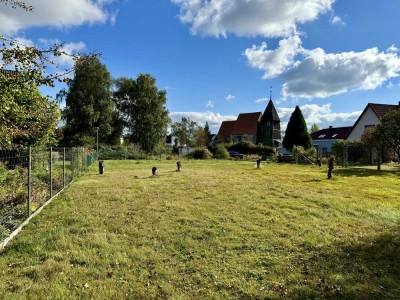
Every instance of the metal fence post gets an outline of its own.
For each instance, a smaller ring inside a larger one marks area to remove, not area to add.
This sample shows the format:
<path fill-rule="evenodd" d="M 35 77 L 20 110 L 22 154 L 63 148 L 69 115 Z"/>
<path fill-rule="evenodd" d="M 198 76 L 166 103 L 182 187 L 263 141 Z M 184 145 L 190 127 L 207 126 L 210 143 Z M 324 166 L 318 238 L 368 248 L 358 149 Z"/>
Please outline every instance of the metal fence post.
<path fill-rule="evenodd" d="M 31 181 L 32 163 L 32 153 L 31 148 L 29 145 L 28 152 L 28 196 L 27 203 L 28 217 L 30 216 L 31 208 L 30 209 L 31 197 L 31 193 L 32 195 L 31 188 Z"/>
<path fill-rule="evenodd" d="M 50 147 L 50 198 L 52 198 L 53 194 L 53 184 L 52 163 L 52 147 Z"/>
<path fill-rule="evenodd" d="M 63 188 L 65 188 L 65 156 L 66 154 L 65 147 L 63 147 Z"/>

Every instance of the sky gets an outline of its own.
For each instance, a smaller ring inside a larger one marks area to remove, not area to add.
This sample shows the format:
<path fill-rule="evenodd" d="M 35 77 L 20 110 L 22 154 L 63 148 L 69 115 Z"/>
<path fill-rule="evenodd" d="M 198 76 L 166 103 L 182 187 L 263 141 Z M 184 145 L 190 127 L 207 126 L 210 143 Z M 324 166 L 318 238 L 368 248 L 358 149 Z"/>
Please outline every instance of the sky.
<path fill-rule="evenodd" d="M 281 119 L 281 127 L 285 128 L 295 106 L 299 106 L 309 127 L 315 122 L 319 128 L 347 126 L 352 126 L 368 103 L 398 104 L 400 99 L 400 33 L 400 1 L 395 0 L 207 0 L 25 0 L 34 7 L 33 12 L 26 12 L 0 3 L 0 34 L 17 40 L 22 44 L 43 48 L 58 42 L 64 44 L 64 50 L 69 53 L 90 52 L 100 52 L 102 62 L 108 69 L 113 78 L 124 77 L 136 78 L 139 74 L 148 73 L 156 78 L 158 88 L 167 90 L 167 105 L 172 121 L 180 121 L 183 116 L 189 117 L 203 126 L 207 120 L 213 133 L 217 133 L 222 120 L 235 120 L 239 113 L 264 111 L 272 90 L 272 99 Z M 59 67 L 70 67 L 72 62 L 67 56 L 58 58 Z M 44 93 L 54 97 L 63 86 L 57 85 L 52 89 L 45 89 Z"/>

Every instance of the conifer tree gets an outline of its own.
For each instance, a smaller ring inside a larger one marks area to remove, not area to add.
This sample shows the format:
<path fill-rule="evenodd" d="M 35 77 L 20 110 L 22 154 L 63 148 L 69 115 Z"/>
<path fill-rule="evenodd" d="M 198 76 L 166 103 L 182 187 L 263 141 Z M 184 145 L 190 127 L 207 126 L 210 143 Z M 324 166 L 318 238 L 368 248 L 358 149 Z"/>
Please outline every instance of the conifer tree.
<path fill-rule="evenodd" d="M 304 149 L 308 149 L 312 147 L 312 140 L 310 134 L 308 133 L 307 126 L 299 106 L 296 107 L 290 118 L 289 122 L 286 129 L 285 134 L 283 141 L 283 145 L 288 151 L 292 150 L 294 145 L 302 146 Z"/>

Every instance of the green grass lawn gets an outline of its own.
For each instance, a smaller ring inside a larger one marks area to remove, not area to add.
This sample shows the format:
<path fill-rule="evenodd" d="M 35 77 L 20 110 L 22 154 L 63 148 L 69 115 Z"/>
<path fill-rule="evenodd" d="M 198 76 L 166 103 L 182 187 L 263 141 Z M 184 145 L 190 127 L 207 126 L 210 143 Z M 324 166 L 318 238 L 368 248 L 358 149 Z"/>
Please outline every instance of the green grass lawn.
<path fill-rule="evenodd" d="M 104 175 L 98 175 L 95 165 L 79 178 L 37 217 L 23 231 L 0 256 L 0 299 L 282 299 L 400 299 L 400 171 L 378 171 L 363 169 L 334 169 L 334 180 L 326 180 L 326 167 L 319 167 L 281 164 L 263 164 L 261 169 L 255 169 L 255 163 L 242 161 L 185 161 L 180 172 L 175 172 L 177 161 L 107 161 Z M 153 164 L 158 167 L 158 176 L 150 177 Z"/>

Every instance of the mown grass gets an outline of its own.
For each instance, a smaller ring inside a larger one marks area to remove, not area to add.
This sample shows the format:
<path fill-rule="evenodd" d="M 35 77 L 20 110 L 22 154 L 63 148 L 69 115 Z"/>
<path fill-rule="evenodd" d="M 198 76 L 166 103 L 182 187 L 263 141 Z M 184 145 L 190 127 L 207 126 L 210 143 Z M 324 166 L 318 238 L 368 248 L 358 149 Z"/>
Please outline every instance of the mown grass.
<path fill-rule="evenodd" d="M 255 163 L 235 161 L 182 161 L 182 172 L 175 172 L 175 161 L 107 161 L 104 175 L 98 175 L 94 166 L 76 181 L 39 215 L 0 256 L 0 299 L 282 299 L 398 299 L 400 294 L 400 171 L 378 172 L 374 170 L 335 169 L 333 180 L 326 180 L 326 168 L 280 164 L 264 164 L 261 169 L 255 169 Z M 152 165 L 158 166 L 159 176 L 150 177 Z"/>

